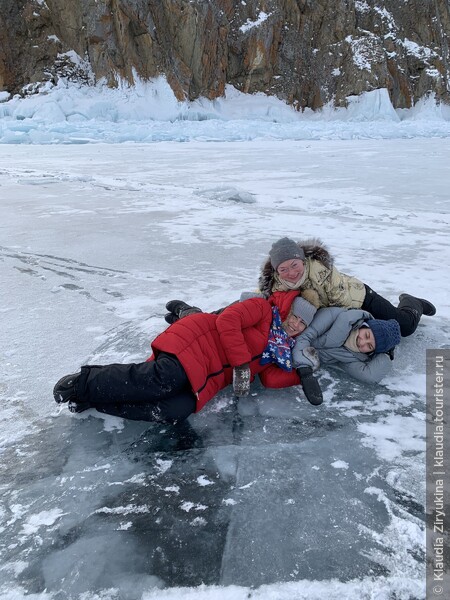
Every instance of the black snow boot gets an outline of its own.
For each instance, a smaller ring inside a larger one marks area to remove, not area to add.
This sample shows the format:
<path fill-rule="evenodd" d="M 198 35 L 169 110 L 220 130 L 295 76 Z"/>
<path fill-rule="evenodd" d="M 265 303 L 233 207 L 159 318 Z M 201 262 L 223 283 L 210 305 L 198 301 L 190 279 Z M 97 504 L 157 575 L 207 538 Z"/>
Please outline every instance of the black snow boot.
<path fill-rule="evenodd" d="M 179 318 L 179 317 L 174 314 L 175 313 L 169 312 L 164 317 L 164 318 L 167 323 L 172 324 L 180 319 Z"/>
<path fill-rule="evenodd" d="M 409 299 L 418 300 L 422 305 L 422 314 L 428 316 L 434 316 L 436 313 L 436 307 L 430 302 L 424 299 L 418 298 L 405 293 L 404 293 L 399 296 L 400 303 L 398 308 L 401 308 L 402 301 Z"/>
<path fill-rule="evenodd" d="M 421 300 L 415 297 L 411 296 L 407 294 L 402 294 L 399 298 L 399 303 L 397 309 L 402 313 L 406 313 L 409 320 L 409 326 L 408 333 L 404 333 L 402 329 L 402 335 L 409 335 L 415 331 L 419 323 L 421 317 L 423 313 L 423 306 Z"/>
<path fill-rule="evenodd" d="M 54 386 L 53 393 L 55 401 L 59 404 L 64 403 L 71 401 L 76 401 L 77 398 L 76 387 L 80 374 L 80 373 L 63 376 Z"/>
<path fill-rule="evenodd" d="M 183 301 L 179 300 L 172 300 L 166 303 L 166 309 L 172 313 L 178 318 L 182 318 L 191 314 L 201 313 L 203 311 L 199 308 L 194 306 L 189 305 Z M 165 319 L 168 323 L 168 315 L 166 315 Z"/>

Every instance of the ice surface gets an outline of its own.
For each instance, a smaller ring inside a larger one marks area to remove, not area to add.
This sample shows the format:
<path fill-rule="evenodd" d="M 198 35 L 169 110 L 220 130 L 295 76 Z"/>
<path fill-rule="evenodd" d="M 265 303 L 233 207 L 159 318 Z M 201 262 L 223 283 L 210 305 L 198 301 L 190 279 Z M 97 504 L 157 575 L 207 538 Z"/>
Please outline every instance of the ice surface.
<path fill-rule="evenodd" d="M 424 394 L 425 348 L 448 346 L 450 306 L 446 269 L 450 259 L 448 190 L 450 147 L 449 139 L 400 140 L 193 142 L 188 144 L 0 145 L 0 192 L 2 209 L 0 255 L 1 420 L 0 598 L 103 600 L 164 599 L 299 599 L 424 598 Z M 254 384 L 251 396 L 236 403 L 228 389 L 179 427 L 127 422 L 90 411 L 77 416 L 54 404 L 51 392 L 55 380 L 87 362 L 140 361 L 149 355 L 149 342 L 164 326 L 165 301 L 180 297 L 210 310 L 225 305 L 256 285 L 258 271 L 272 241 L 281 236 L 324 238 L 341 270 L 358 276 L 394 302 L 403 290 L 430 298 L 438 306 L 438 316 L 423 319 L 415 335 L 403 341 L 397 351 L 393 374 L 378 386 L 363 385 L 330 368 L 320 374 L 326 402 L 317 409 L 307 404 L 300 388 L 271 391 Z"/>

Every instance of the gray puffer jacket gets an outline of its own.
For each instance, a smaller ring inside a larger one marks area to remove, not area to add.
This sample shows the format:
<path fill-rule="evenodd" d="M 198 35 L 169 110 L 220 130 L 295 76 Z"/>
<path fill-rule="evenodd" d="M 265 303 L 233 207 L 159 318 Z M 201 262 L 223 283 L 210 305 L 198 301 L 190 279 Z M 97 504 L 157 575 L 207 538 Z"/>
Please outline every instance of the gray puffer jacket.
<path fill-rule="evenodd" d="M 296 367 L 312 365 L 304 353 L 304 349 L 312 345 L 318 352 L 321 365 L 336 365 L 358 380 L 368 383 L 378 383 L 391 369 L 391 361 L 389 356 L 384 353 L 376 354 L 371 356 L 367 354 L 349 350 L 343 345 L 352 330 L 360 328 L 363 322 L 373 318 L 371 314 L 359 309 L 347 309 L 336 307 L 318 309 L 311 324 L 302 334 L 297 337 L 293 352 L 293 362 Z"/>

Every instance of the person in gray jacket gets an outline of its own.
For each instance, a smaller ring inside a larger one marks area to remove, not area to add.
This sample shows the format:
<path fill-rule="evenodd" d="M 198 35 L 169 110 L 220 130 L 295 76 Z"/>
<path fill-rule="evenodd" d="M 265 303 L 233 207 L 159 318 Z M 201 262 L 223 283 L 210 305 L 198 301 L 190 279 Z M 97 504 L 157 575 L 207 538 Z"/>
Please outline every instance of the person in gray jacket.
<path fill-rule="evenodd" d="M 292 353 L 292 362 L 300 376 L 305 396 L 312 405 L 320 405 L 323 401 L 323 395 L 314 373 L 321 365 L 336 365 L 358 380 L 368 383 L 377 383 L 390 371 L 394 348 L 401 340 L 400 324 L 394 319 L 384 320 L 374 319 L 370 313 L 361 309 L 350 309 L 338 307 L 331 307 L 318 309 L 302 297 L 301 309 L 297 316 L 309 325 L 297 338 Z M 170 315 L 175 320 L 196 312 L 203 312 L 199 308 L 191 306 L 180 300 L 173 300 L 166 303 L 166 308 L 171 311 Z M 261 296 L 261 293 L 245 292 L 241 295 L 241 300 Z"/>
<path fill-rule="evenodd" d="M 374 319 L 370 313 L 360 309 L 345 309 L 336 307 L 318 309 L 311 323 L 303 333 L 297 337 L 293 352 L 293 365 L 298 369 L 310 367 L 313 371 L 317 369 L 319 365 L 336 365 L 358 380 L 367 383 L 377 383 L 390 371 L 394 348 L 401 340 L 400 328 L 398 323 L 395 319 L 385 320 Z"/>

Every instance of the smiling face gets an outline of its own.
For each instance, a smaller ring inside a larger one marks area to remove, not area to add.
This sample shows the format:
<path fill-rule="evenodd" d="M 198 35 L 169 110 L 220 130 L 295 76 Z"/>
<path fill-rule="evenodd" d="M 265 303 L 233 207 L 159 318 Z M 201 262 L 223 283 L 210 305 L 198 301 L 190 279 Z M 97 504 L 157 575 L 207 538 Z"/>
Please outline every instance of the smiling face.
<path fill-rule="evenodd" d="M 295 283 L 300 280 L 304 272 L 304 262 L 300 259 L 290 259 L 283 262 L 278 266 L 277 271 L 278 275 L 283 279 L 291 283 Z"/>
<path fill-rule="evenodd" d="M 283 328 L 290 337 L 294 337 L 298 335 L 304 331 L 307 326 L 305 322 L 299 317 L 290 312 L 288 316 L 283 323 Z"/>
<path fill-rule="evenodd" d="M 356 343 L 358 348 L 361 353 L 370 353 L 374 352 L 376 345 L 374 335 L 372 331 L 369 327 L 362 327 L 358 330 L 358 334 L 356 339 Z"/>

